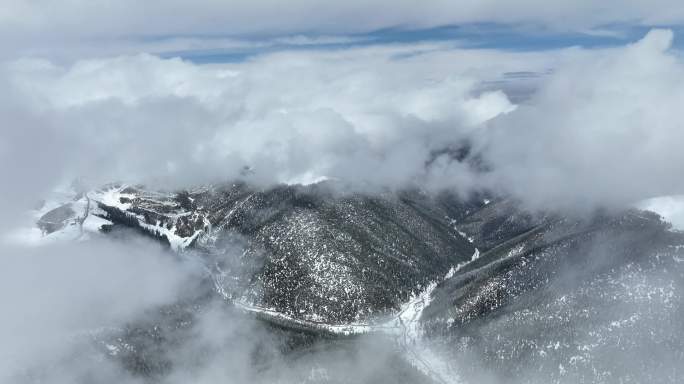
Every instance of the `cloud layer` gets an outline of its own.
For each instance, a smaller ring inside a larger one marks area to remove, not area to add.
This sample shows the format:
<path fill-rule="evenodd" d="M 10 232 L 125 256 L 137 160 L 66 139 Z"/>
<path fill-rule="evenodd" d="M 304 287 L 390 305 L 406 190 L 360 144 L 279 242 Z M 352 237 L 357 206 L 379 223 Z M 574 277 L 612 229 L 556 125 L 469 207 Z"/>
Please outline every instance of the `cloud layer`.
<path fill-rule="evenodd" d="M 484 139 L 485 144 L 482 150 L 492 169 L 487 182 L 506 193 L 513 193 L 537 207 L 620 206 L 645 198 L 682 193 L 684 181 L 680 176 L 684 159 L 684 127 L 679 106 L 684 102 L 684 64 L 678 55 L 669 51 L 673 37 L 672 31 L 654 30 L 638 42 L 622 48 L 591 52 L 581 52 L 560 63 L 554 74 L 538 91 L 529 104 L 494 122 Z"/>
<path fill-rule="evenodd" d="M 26 248 L 3 243 L 2 268 L 0 275 L 0 297 L 6 309 L 0 321 L 0 336 L 3 341 L 0 351 L 0 382 L 40 382 L 39 375 L 32 379 L 28 369 L 43 369 L 47 371 L 50 382 L 59 383 L 83 382 L 84 378 L 97 372 L 98 379 L 113 381 L 115 376 L 126 382 L 120 369 L 102 362 L 90 348 L 88 332 L 95 333 L 120 328 L 128 321 L 143 316 L 145 311 L 158 306 L 175 302 L 182 293 L 191 291 L 197 286 L 201 270 L 190 263 L 182 264 L 163 251 L 160 246 L 132 238 L 126 244 L 102 240 L 72 244 L 53 244 L 48 247 Z M 26 381 L 17 379 L 24 376 Z"/>
<path fill-rule="evenodd" d="M 676 176 L 684 164 L 679 106 L 683 101 L 684 63 L 670 48 L 673 36 L 671 31 L 654 30 L 639 42 L 623 47 L 599 50 L 572 49 L 531 53 L 459 49 L 443 44 L 388 45 L 326 52 L 297 51 L 264 55 L 243 63 L 206 65 L 142 55 L 80 61 L 64 67 L 45 60 L 18 60 L 6 64 L 1 72 L 4 124 L 0 150 L 7 181 L 2 187 L 9 209 L 30 203 L 55 184 L 79 176 L 96 184 L 119 180 L 173 188 L 235 179 L 248 167 L 254 183 L 311 182 L 327 176 L 361 188 L 398 188 L 417 183 L 427 188 L 445 188 L 464 193 L 483 188 L 518 197 L 531 207 L 546 209 L 616 207 L 654 196 L 682 193 L 684 182 Z M 484 174 L 445 155 L 434 155 L 467 140 L 475 145 L 473 152 L 489 171 Z M 509 99 L 528 86 L 515 79 L 533 77 L 535 90 L 531 98 L 516 107 Z"/>
<path fill-rule="evenodd" d="M 678 26 L 684 24 L 684 5 L 676 0 L 629 1 L 621 0 L 607 0 L 599 2 L 587 0 L 555 2 L 551 5 L 541 0 L 504 1 L 496 0 L 434 0 L 427 4 L 406 0 L 347 1 L 330 3 L 311 0 L 296 0 L 285 2 L 273 0 L 243 0 L 221 1 L 214 0 L 184 1 L 87 0 L 42 1 L 5 0 L 0 14 L 0 58 L 11 58 L 17 55 L 48 56 L 62 60 L 74 61 L 84 57 L 117 55 L 144 52 L 172 54 L 181 51 L 237 53 L 252 50 L 268 49 L 275 45 L 324 44 L 369 38 L 365 33 L 383 31 L 423 31 L 444 26 L 474 28 L 476 37 L 486 37 L 490 28 L 502 28 L 521 36 L 560 36 L 566 35 L 619 38 L 629 28 Z M 516 40 L 504 32 L 498 38 L 510 43 Z M 430 32 L 420 35 L 430 39 Z"/>
<path fill-rule="evenodd" d="M 125 36 L 157 36 L 185 34 L 199 35 L 218 34 L 230 35 L 243 34 L 269 35 L 304 32 L 327 33 L 355 33 L 393 27 L 423 28 L 454 24 L 477 23 L 524 23 L 540 25 L 553 29 L 584 28 L 623 23 L 652 25 L 657 24 L 676 24 L 684 21 L 684 6 L 676 0 L 633 1 L 609 0 L 598 3 L 594 1 L 555 2 L 552 7 L 542 0 L 524 0 L 513 3 L 495 0 L 436 0 L 427 5 L 408 0 L 393 1 L 383 0 L 373 2 L 354 0 L 330 4 L 311 0 L 296 0 L 285 3 L 275 0 L 229 1 L 202 0 L 193 2 L 152 0 L 143 3 L 133 0 L 115 1 L 101 0 L 95 1 L 77 0 L 57 2 L 27 2 L 19 0 L 7 0 L 0 12 L 0 22 L 6 29 L 31 34 L 52 33 L 52 37 L 95 36 L 115 38 Z"/>
<path fill-rule="evenodd" d="M 361 184 L 398 186 L 422 174 L 431 152 L 459 139 L 484 121 L 514 108 L 501 90 L 477 91 L 481 81 L 500 77 L 502 73 L 530 68 L 543 70 L 549 65 L 547 56 L 531 53 L 508 54 L 491 51 L 455 50 L 443 45 L 421 45 L 376 47 L 333 52 L 293 52 L 268 55 L 246 63 L 223 65 L 197 65 L 176 59 L 166 60 L 147 55 L 81 61 L 66 67 L 40 60 L 19 60 L 6 65 L 2 78 L 6 83 L 6 129 L 12 135 L 4 138 L 7 173 L 12 182 L 5 185 L 6 190 L 32 183 L 45 185 L 80 176 L 98 183 L 120 180 L 180 186 L 235 178 L 247 166 L 254 168 L 253 181 L 266 183 L 310 180 L 325 176 Z M 20 170 L 9 165 L 23 164 Z"/>

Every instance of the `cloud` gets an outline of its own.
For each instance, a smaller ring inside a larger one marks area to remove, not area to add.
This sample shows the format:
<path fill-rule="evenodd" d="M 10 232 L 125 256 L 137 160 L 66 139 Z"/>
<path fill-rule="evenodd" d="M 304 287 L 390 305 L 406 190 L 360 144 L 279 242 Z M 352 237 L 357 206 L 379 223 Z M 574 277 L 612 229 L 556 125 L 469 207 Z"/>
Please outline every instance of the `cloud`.
<path fill-rule="evenodd" d="M 6 64 L 2 73 L 8 134 L 0 140 L 4 172 L 9 176 L 2 192 L 26 203 L 54 183 L 82 176 L 94 185 L 117 180 L 172 188 L 230 180 L 243 175 L 246 166 L 252 169 L 249 180 L 257 184 L 310 181 L 328 177 L 362 188 L 400 188 L 412 183 L 435 189 L 445 188 L 465 194 L 477 189 L 488 189 L 520 198 L 531 208 L 568 210 L 619 207 L 655 196 L 681 194 L 684 182 L 675 176 L 684 160 L 680 146 L 684 133 L 679 126 L 684 64 L 670 48 L 673 36 L 671 31 L 655 30 L 639 41 L 624 47 L 590 50 L 576 48 L 542 52 L 512 52 L 455 48 L 445 43 L 374 46 L 324 52 L 296 51 L 262 55 L 244 63 L 201 65 L 143 54 L 81 61 L 65 67 L 46 60 L 19 60 Z M 454 161 L 443 152 L 468 140 L 475 145 L 474 154 L 489 167 L 487 173 L 476 172 L 467 164 Z M 517 107 L 508 95 L 521 102 Z"/>
<path fill-rule="evenodd" d="M 600 51 L 578 52 L 560 63 L 549 80 L 542 85 L 528 104 L 493 122 L 486 135 L 482 136 L 482 153 L 492 169 L 484 183 L 507 193 L 513 193 L 531 205 L 538 207 L 585 207 L 610 206 L 617 207 L 646 198 L 681 193 L 684 189 L 684 182 L 678 175 L 684 160 L 681 144 L 684 139 L 679 105 L 684 101 L 684 64 L 676 54 L 669 51 L 674 36 L 670 30 L 653 30 L 638 42 L 624 47 Z"/>
<path fill-rule="evenodd" d="M 673 227 L 679 230 L 684 230 L 684 195 L 676 195 L 674 196 L 665 196 L 648 199 L 639 203 L 638 208 L 651 211 L 657 213 L 667 221 L 671 223 Z"/>
<path fill-rule="evenodd" d="M 284 3 L 274 0 L 244 1 L 229 1 L 202 0 L 190 3 L 178 0 L 168 1 L 153 0 L 142 3 L 130 0 L 114 2 L 105 0 L 93 1 L 77 0 L 65 2 L 27 2 L 19 0 L 8 0 L 0 13 L 0 19 L 6 30 L 18 33 L 40 35 L 49 30 L 53 34 L 47 38 L 85 36 L 98 37 L 192 35 L 235 35 L 239 34 L 270 35 L 295 34 L 305 32 L 336 34 L 356 33 L 392 27 L 422 28 L 454 24 L 481 23 L 499 23 L 543 25 L 552 29 L 585 28 L 624 23 L 633 23 L 645 25 L 681 23 L 684 19 L 684 7 L 676 0 L 656 0 L 649 2 L 611 0 L 598 3 L 592 1 L 556 2 L 553 7 L 541 0 L 525 0 L 512 3 L 493 0 L 476 1 L 464 0 L 457 1 L 439 0 L 424 5 L 408 0 L 393 1 L 383 0 L 370 2 L 357 0 L 325 5 L 313 0 L 297 0 Z"/>
<path fill-rule="evenodd" d="M 27 248 L 4 244 L 0 261 L 3 267 L 0 273 L 0 297 L 5 307 L 0 324 L 0 336 L 3 342 L 0 348 L 0 381 L 7 382 L 25 369 L 55 366 L 49 382 L 59 382 L 62 374 L 66 375 L 63 382 L 73 382 L 68 377 L 86 373 L 89 363 L 87 337 L 78 337 L 85 332 L 97 332 L 103 329 L 116 329 L 150 308 L 174 302 L 185 291 L 192 291 L 196 285 L 201 271 L 188 263 L 177 261 L 157 245 L 133 239 L 126 243 L 100 240 L 73 244 L 53 244 L 48 247 Z M 79 364 L 68 369 L 62 366 L 60 361 L 75 353 L 82 357 Z M 108 368 L 115 372 L 119 370 L 102 363 L 98 368 Z M 106 377 L 109 372 L 103 371 L 101 377 Z"/>
<path fill-rule="evenodd" d="M 684 21 L 684 6 L 678 0 L 628 1 L 621 0 L 556 2 L 551 6 L 543 0 L 525 0 L 513 2 L 494 0 L 434 0 L 427 4 L 408 0 L 347 1 L 330 4 L 312 0 L 277 1 L 273 0 L 238 0 L 228 1 L 202 0 L 190 2 L 178 0 L 165 1 L 103 0 L 35 1 L 5 0 L 0 14 L 0 58 L 14 58 L 20 55 L 48 57 L 71 62 L 86 57 L 97 57 L 144 52 L 160 54 L 172 54 L 189 50 L 200 56 L 229 52 L 229 56 L 267 49 L 284 44 L 340 42 L 361 39 L 369 32 L 393 30 L 404 31 L 437 28 L 445 26 L 474 27 L 502 26 L 526 36 L 550 34 L 561 37 L 566 33 L 615 37 L 615 32 L 625 28 L 682 25 Z M 476 38 L 488 34 L 477 32 Z M 429 33 L 422 35 L 429 39 Z"/>
<path fill-rule="evenodd" d="M 245 166 L 254 168 L 253 182 L 270 183 L 326 176 L 364 185 L 399 186 L 420 175 L 431 152 L 461 138 L 483 121 L 515 109 L 500 90 L 478 91 L 481 82 L 511 71 L 546 69 L 550 58 L 540 54 L 458 50 L 443 44 L 422 44 L 361 48 L 329 52 L 289 52 L 267 55 L 240 64 L 198 65 L 176 59 L 162 59 L 147 54 L 103 59 L 82 60 L 65 67 L 43 60 L 18 60 L 6 65 L 2 75 L 8 86 L 4 92 L 18 107 L 7 112 L 32 122 L 17 121 L 3 129 L 24 139 L 6 137 L 5 165 L 11 189 L 27 185 L 26 180 L 38 180 L 47 184 L 80 176 L 97 184 L 118 180 L 181 187 L 193 184 L 229 180 L 238 176 Z M 36 196 L 32 187 L 13 194 Z M 9 164 L 24 164 L 19 170 Z"/>

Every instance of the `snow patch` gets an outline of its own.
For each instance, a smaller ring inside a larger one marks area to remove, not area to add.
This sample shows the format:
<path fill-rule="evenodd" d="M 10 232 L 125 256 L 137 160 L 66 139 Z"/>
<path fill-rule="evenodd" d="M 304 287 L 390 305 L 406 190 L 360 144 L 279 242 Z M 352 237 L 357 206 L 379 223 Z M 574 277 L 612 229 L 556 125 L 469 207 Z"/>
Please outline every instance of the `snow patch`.
<path fill-rule="evenodd" d="M 316 184 L 325 181 L 330 180 L 330 178 L 326 176 L 316 175 L 310 171 L 305 173 L 297 176 L 285 181 L 285 184 L 290 185 L 301 185 L 306 186 Z"/>
<path fill-rule="evenodd" d="M 77 196 L 76 192 L 71 189 L 71 194 L 65 190 L 58 190 L 42 207 L 29 213 L 33 219 L 34 225 L 18 228 L 5 236 L 3 240 L 11 244 L 26 246 L 46 246 L 57 242 L 80 241 L 89 239 L 91 235 L 99 233 L 103 225 L 111 224 L 111 222 L 95 215 L 101 213 L 97 205 L 89 202 L 89 194 L 82 195 L 79 199 L 74 200 Z M 75 213 L 73 217 L 66 219 L 64 227 L 46 235 L 37 225 L 38 220 L 49 211 L 69 203 Z"/>
<path fill-rule="evenodd" d="M 469 236 L 464 232 L 457 229 L 456 230 L 459 235 L 467 239 L 470 243 L 474 243 L 474 238 L 471 236 Z"/>
<path fill-rule="evenodd" d="M 114 207 L 123 211 L 127 210 L 131 207 L 131 203 L 125 203 L 121 202 L 121 198 L 125 198 L 131 200 L 135 198 L 135 195 L 121 192 L 129 186 L 123 185 L 119 187 L 113 187 L 103 191 L 99 191 L 91 192 L 91 197 L 95 200 L 100 202 L 108 206 Z"/>
<path fill-rule="evenodd" d="M 470 261 L 465 262 L 457 264 L 456 266 L 452 266 L 451 268 L 444 277 L 445 280 L 449 279 L 454 276 L 456 272 L 457 272 L 470 263 L 480 258 L 480 252 L 478 248 L 475 248 L 475 251 L 470 260 Z"/>

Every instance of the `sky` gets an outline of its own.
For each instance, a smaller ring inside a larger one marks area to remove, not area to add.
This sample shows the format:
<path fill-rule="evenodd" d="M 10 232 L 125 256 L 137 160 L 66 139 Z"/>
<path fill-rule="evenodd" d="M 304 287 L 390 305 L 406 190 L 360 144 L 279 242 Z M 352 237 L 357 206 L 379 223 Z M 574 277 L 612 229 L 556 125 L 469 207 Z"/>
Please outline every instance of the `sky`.
<path fill-rule="evenodd" d="M 684 20 L 684 8 L 677 0 L 656 0 L 648 2 L 627 0 L 552 2 L 533 0 L 506 2 L 494 0 L 433 0 L 427 5 L 408 0 L 393 1 L 383 0 L 369 1 L 322 2 L 310 0 L 279 1 L 271 0 L 246 1 L 242 0 L 223 1 L 211 0 L 188 1 L 80 0 L 46 1 L 5 0 L 0 11 L 0 46 L 5 46 L 0 55 L 11 57 L 18 55 L 49 55 L 64 60 L 75 60 L 84 56 L 101 56 L 147 52 L 163 55 L 179 55 L 203 62 L 212 61 L 238 60 L 256 53 L 277 49 L 343 48 L 353 45 L 440 40 L 451 40 L 463 45 L 507 49 L 548 49 L 575 45 L 590 46 L 615 45 L 636 39 L 653 27 L 679 28 Z"/>

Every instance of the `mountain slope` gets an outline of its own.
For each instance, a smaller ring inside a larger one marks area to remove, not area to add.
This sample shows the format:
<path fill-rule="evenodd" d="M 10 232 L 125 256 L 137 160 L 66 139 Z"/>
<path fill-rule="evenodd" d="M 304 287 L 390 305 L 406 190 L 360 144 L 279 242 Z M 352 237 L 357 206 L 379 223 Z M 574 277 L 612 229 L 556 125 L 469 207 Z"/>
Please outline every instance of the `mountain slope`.
<path fill-rule="evenodd" d="M 683 373 L 684 329 L 682 325 L 684 284 L 684 234 L 673 230 L 654 213 L 635 210 L 599 213 L 584 219 L 521 211 L 514 200 L 476 198 L 466 201 L 449 194 L 430 195 L 417 190 L 379 194 L 343 193 L 333 183 L 261 189 L 239 183 L 172 192 L 157 191 L 140 187 L 111 185 L 43 209 L 46 238 L 68 232 L 77 237 L 90 233 L 96 225 L 109 237 L 132 231 L 152 237 L 186 257 L 201 261 L 206 271 L 201 288 L 147 320 L 132 323 L 125 329 L 95 337 L 103 352 L 143 377 L 161 377 L 172 366 L 186 363 L 166 359 L 165 355 L 190 343 L 197 322 L 217 299 L 233 312 L 230 322 L 257 317 L 264 340 L 278 339 L 278 355 L 312 375 L 297 371 L 295 382 L 363 382 L 384 372 L 375 371 L 351 381 L 339 380 L 343 365 L 313 356 L 341 353 L 354 359 L 366 353 L 365 336 L 392 352 L 386 355 L 398 375 L 384 377 L 391 382 L 461 382 L 494 380 L 504 382 L 675 382 Z M 268 371 L 279 359 L 267 354 L 251 362 Z M 267 344 L 260 338 L 247 343 L 260 352 Z"/>
<path fill-rule="evenodd" d="M 560 217 L 533 218 L 525 215 L 512 226 L 510 218 L 517 216 L 505 202 L 494 204 L 466 219 L 458 228 L 469 233 L 475 245 L 485 250 L 479 258 L 465 266 L 435 289 L 431 304 L 423 313 L 421 320 L 429 336 L 445 347 L 452 361 L 476 360 L 503 379 L 523 382 L 542 379 L 561 382 L 673 382 L 684 373 L 680 368 L 684 346 L 684 327 L 681 322 L 684 279 L 684 234 L 673 231 L 656 215 L 647 212 L 631 211 L 610 215 L 598 215 L 589 220 L 572 220 Z M 464 364 L 459 368 L 472 378 L 483 367 Z"/>
<path fill-rule="evenodd" d="M 265 190 L 257 190 L 241 184 L 167 194 L 130 187 L 120 187 L 92 195 L 104 213 L 102 217 L 117 225 L 135 228 L 169 243 L 173 248 L 191 250 L 217 260 L 213 266 L 219 289 L 228 299 L 271 310 L 297 319 L 328 324 L 358 322 L 396 310 L 410 296 L 454 266 L 470 258 L 474 251 L 473 246 L 452 227 L 445 210 L 431 197 L 415 191 L 377 196 L 358 194 L 339 194 L 324 184 L 309 186 L 281 186 Z"/>

